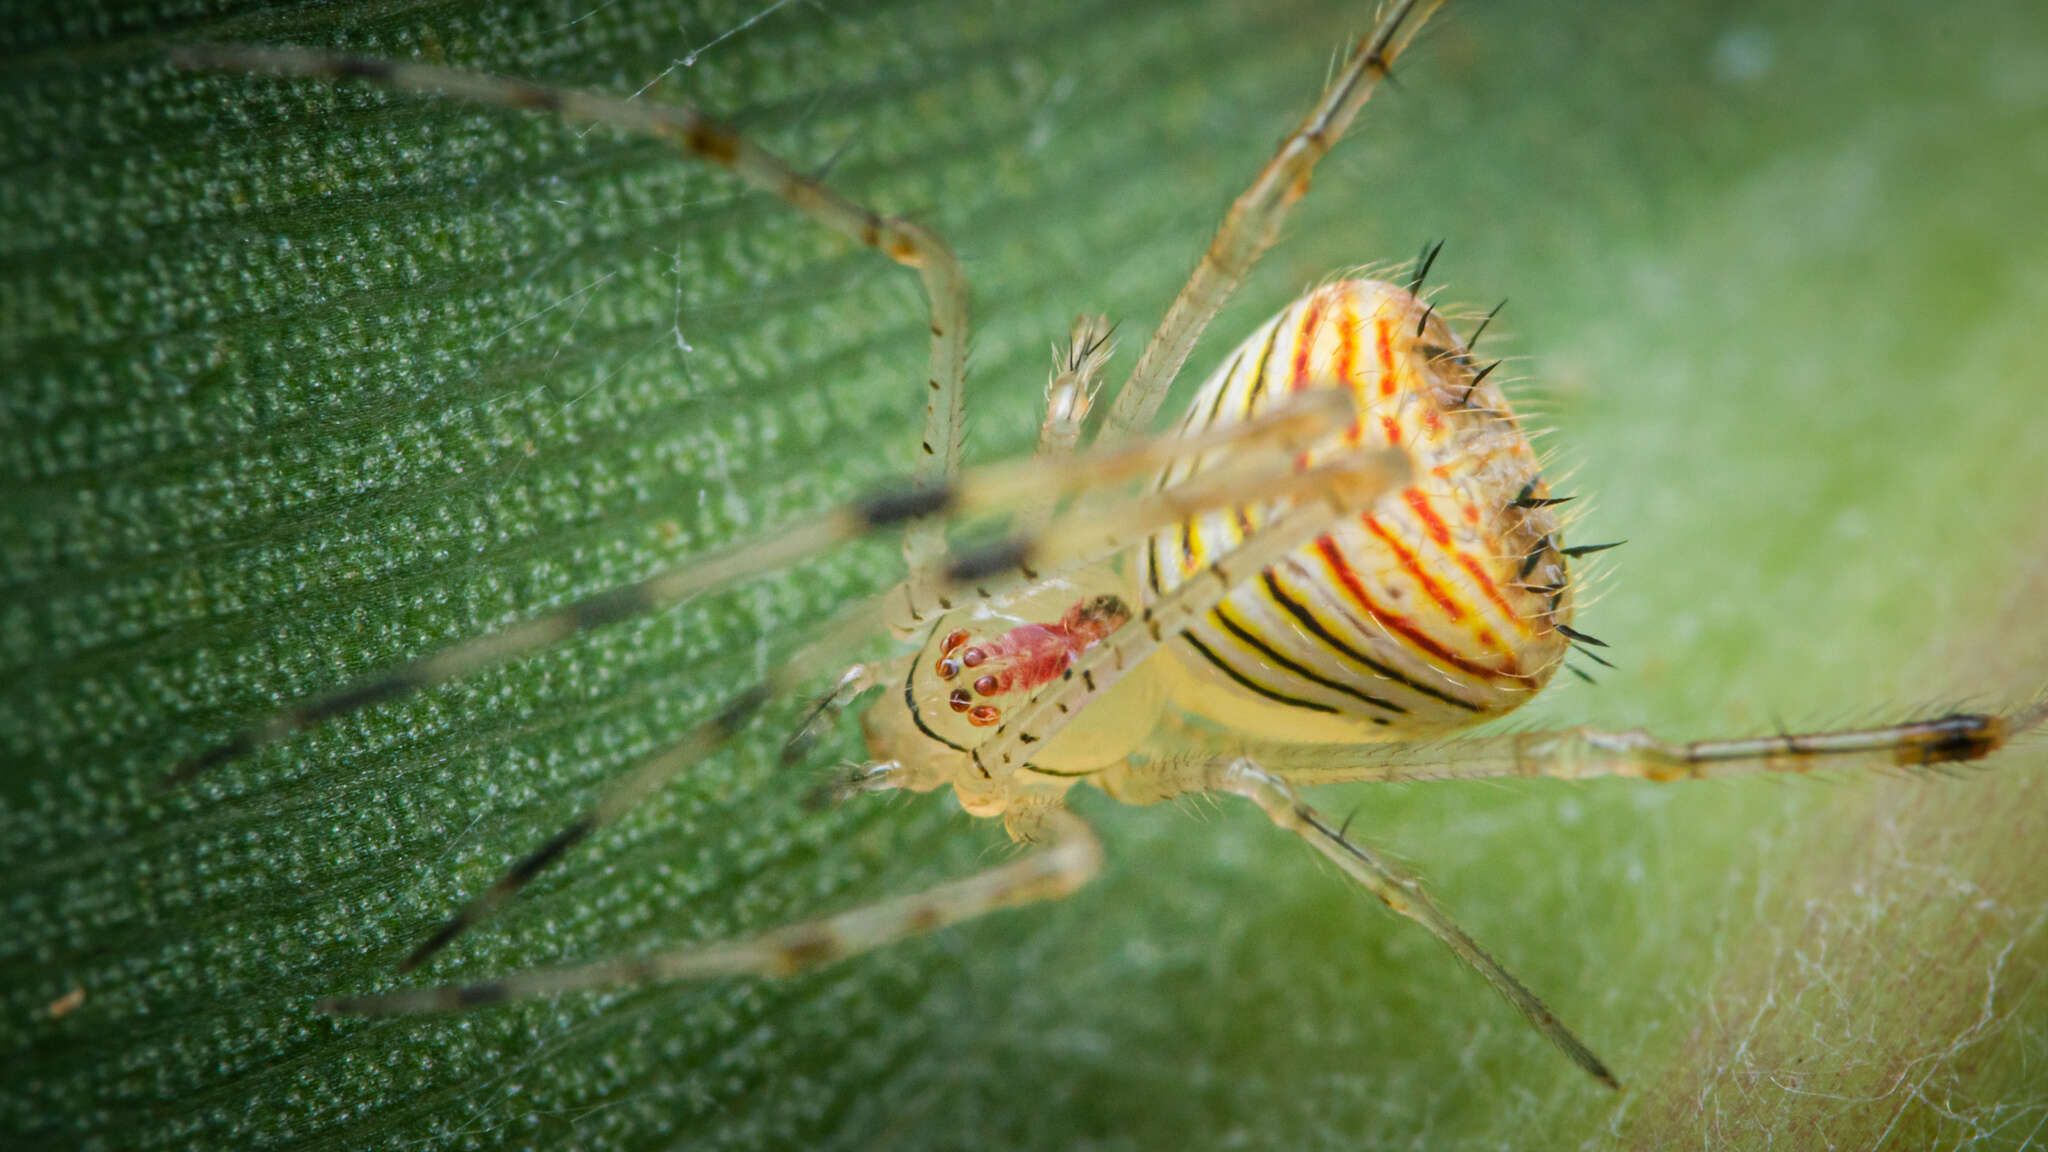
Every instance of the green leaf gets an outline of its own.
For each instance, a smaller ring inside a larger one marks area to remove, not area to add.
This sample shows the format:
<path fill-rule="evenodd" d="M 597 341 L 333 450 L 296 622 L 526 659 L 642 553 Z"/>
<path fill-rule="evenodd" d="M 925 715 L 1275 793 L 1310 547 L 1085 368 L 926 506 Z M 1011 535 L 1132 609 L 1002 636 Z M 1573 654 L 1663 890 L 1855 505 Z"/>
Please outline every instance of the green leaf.
<path fill-rule="evenodd" d="M 891 548 L 872 544 L 301 735 L 166 795 L 152 788 L 170 764 L 284 703 L 791 518 L 911 465 L 923 399 L 924 315 L 911 277 L 654 144 L 537 118 L 342 87 L 172 72 L 161 51 L 187 38 L 335 45 L 625 93 L 697 102 L 878 208 L 927 221 L 960 249 L 976 290 L 970 456 L 986 460 L 1030 445 L 1051 341 L 1084 309 L 1122 319 L 1128 363 L 1228 203 L 1305 105 L 1368 5 L 688 4 L 665 0 L 501 8 L 458 0 L 241 10 L 39 8 L 6 23 L 8 131 L 0 139 L 0 558 L 8 588 L 0 631 L 2 1130 L 44 1146 L 1110 1147 L 2021 1146 L 2048 1115 L 2048 875 L 2035 863 L 2048 801 L 2039 739 L 1948 776 L 1571 787 L 1551 782 L 1333 790 L 1321 802 L 1423 873 L 1464 923 L 1600 1050 L 1631 1088 L 1617 1099 L 1575 1072 L 1421 932 L 1384 914 L 1248 809 L 1136 810 L 1081 795 L 1112 856 L 1105 879 L 1065 904 L 1007 912 L 791 982 L 731 981 L 551 1000 L 445 1018 L 339 1021 L 313 1012 L 316 997 L 396 985 L 394 963 L 457 903 L 554 830 L 608 777 L 710 713 L 774 651 L 895 571 Z M 2037 5 L 1451 5 L 1321 172 L 1297 219 L 1197 353 L 1193 371 L 1316 279 L 1444 237 L 1450 298 L 1510 306 L 1497 327 L 1586 514 L 1574 542 L 1627 538 L 1579 623 L 1612 644 L 1619 671 L 1551 688 L 1518 723 L 1652 724 L 1672 737 L 1749 734 L 2027 701 L 2048 681 L 2048 434 L 2038 318 L 2048 314 L 2048 37 Z M 753 931 L 965 873 L 1003 841 L 939 797 L 803 808 L 824 766 L 861 755 L 851 724 L 803 771 L 772 767 L 796 705 L 786 701 L 735 746 L 586 847 L 424 974 L 451 980 Z"/>

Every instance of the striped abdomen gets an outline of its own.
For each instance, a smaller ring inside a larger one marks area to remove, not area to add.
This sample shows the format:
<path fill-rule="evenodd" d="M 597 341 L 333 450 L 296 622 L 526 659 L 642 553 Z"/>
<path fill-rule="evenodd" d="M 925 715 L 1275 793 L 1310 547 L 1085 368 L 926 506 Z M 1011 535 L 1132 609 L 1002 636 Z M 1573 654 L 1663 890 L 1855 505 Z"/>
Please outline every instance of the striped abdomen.
<path fill-rule="evenodd" d="M 1243 421 L 1294 392 L 1343 387 L 1356 399 L 1350 444 L 1399 445 L 1411 452 L 1419 482 L 1365 515 L 1350 519 L 1237 590 L 1171 648 L 1190 677 L 1180 693 L 1182 707 L 1253 735 L 1306 740 L 1391 736 L 1462 726 L 1516 707 L 1547 681 L 1563 656 L 1572 605 L 1565 557 L 1534 454 L 1502 395 L 1445 322 L 1398 285 L 1353 279 L 1316 289 L 1256 331 L 1200 389 L 1180 426 L 1185 432 Z M 1156 598 L 1227 552 L 1268 519 L 1267 508 L 1212 513 L 1151 538 L 1139 561 L 1145 594 Z M 1181 480 L 1211 463 L 1205 458 L 1167 471 L 1161 485 Z M 1303 467 L 1340 449 L 1336 445 L 1303 457 Z"/>

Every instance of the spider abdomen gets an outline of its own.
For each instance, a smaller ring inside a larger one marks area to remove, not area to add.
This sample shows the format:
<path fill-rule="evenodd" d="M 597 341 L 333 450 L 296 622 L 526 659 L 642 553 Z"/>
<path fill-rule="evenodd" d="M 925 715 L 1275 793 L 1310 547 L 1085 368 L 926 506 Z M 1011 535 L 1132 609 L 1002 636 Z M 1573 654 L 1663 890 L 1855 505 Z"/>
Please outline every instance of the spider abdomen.
<path fill-rule="evenodd" d="M 1357 412 L 1344 437 L 1302 455 L 1302 468 L 1354 446 L 1394 445 L 1410 451 L 1417 483 L 1335 528 L 1238 588 L 1170 646 L 1183 675 L 1175 697 L 1183 708 L 1252 735 L 1301 741 L 1393 737 L 1461 727 L 1519 706 L 1549 679 L 1569 642 L 1571 591 L 1557 523 L 1530 444 L 1502 394 L 1442 317 L 1403 287 L 1380 281 L 1348 280 L 1324 286 L 1298 300 L 1251 335 L 1195 395 L 1180 428 L 1185 433 L 1252 419 L 1293 394 L 1317 388 L 1346 388 Z M 1143 592 L 1156 599 L 1198 573 L 1271 519 L 1274 509 L 1252 506 L 1206 514 L 1151 538 L 1139 557 Z M 1160 484 L 1179 482 L 1214 462 L 1206 457 L 1168 469 Z"/>

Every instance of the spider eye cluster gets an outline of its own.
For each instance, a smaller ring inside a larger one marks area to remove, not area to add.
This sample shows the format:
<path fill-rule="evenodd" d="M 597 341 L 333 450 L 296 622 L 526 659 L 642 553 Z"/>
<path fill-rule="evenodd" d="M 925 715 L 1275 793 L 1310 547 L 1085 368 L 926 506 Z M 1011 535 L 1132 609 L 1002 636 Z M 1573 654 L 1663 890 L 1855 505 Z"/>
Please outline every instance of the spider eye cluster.
<path fill-rule="evenodd" d="M 1002 713 L 998 706 L 976 700 L 994 696 L 1004 689 L 1004 681 L 992 672 L 981 672 L 966 687 L 954 687 L 947 694 L 947 707 L 954 713 L 963 715 L 971 725 L 980 728 L 992 726 L 1000 721 Z M 972 636 L 967 629 L 953 629 L 946 634 L 939 645 L 940 655 L 933 665 L 933 672 L 940 681 L 952 682 L 983 667 L 990 660 L 990 648 L 970 643 Z"/>
<path fill-rule="evenodd" d="M 923 654 L 913 663 L 905 686 L 907 701 L 925 733 L 957 748 L 971 747 L 1004 719 L 1008 708 L 1028 698 L 1032 692 L 1066 672 L 1080 655 L 1102 641 L 1133 615 L 1125 598 L 1114 594 L 1080 594 L 1073 588 L 1056 587 L 1006 609 L 985 609 L 969 619 L 944 622 L 934 630 Z"/>

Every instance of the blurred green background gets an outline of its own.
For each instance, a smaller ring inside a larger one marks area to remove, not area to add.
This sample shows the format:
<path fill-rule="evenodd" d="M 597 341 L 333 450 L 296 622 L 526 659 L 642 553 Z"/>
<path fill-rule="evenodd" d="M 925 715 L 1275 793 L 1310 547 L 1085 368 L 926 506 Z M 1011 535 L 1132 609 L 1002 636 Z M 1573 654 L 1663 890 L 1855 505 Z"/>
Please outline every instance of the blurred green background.
<path fill-rule="evenodd" d="M 937 226 L 963 254 L 976 292 L 969 455 L 983 460 L 1030 444 L 1051 342 L 1082 309 L 1124 321 L 1123 370 L 1228 203 L 1315 93 L 1368 4 L 335 3 L 202 3 L 23 7 L 0 24 L 7 117 L 0 135 L 0 622 L 0 1130 L 11 1147 L 1589 1147 L 2035 1147 L 2048 1135 L 2048 789 L 2040 740 L 1954 773 L 1670 786 L 1533 783 L 1334 789 L 1320 801 L 1425 876 L 1468 928 L 1577 1027 L 1630 1085 L 1619 1098 L 1591 1085 L 1420 931 L 1386 915 L 1244 805 L 1129 810 L 1081 795 L 1112 855 L 1107 877 L 1066 905 L 1009 912 L 790 983 L 735 981 L 559 999 L 447 1018 L 338 1021 L 311 1012 L 316 996 L 373 989 L 446 911 L 844 600 L 893 573 L 893 548 L 873 544 L 301 736 L 165 797 L 150 785 L 172 762 L 278 704 L 789 518 L 907 467 L 916 442 L 925 327 L 913 279 L 644 141 L 351 88 L 172 74 L 159 52 L 181 37 L 340 45 L 606 89 L 697 101 L 861 198 Z M 2048 10 L 2036 3 L 1545 4 L 1454 2 L 1321 173 L 1300 215 L 1196 355 L 1194 371 L 1311 282 L 1441 237 L 1451 300 L 1510 304 L 1496 330 L 1587 512 L 1578 542 L 1626 538 L 1581 619 L 1622 665 L 1596 687 L 1561 682 L 1517 719 L 1734 735 L 2024 701 L 2048 681 L 2048 438 L 2041 331 L 2048 285 Z M 793 704 L 584 850 L 427 973 L 449 979 L 750 931 L 967 872 L 1004 852 L 1000 832 L 931 797 L 806 812 L 799 800 L 828 764 L 860 754 L 851 724 L 802 772 L 773 769 Z"/>

